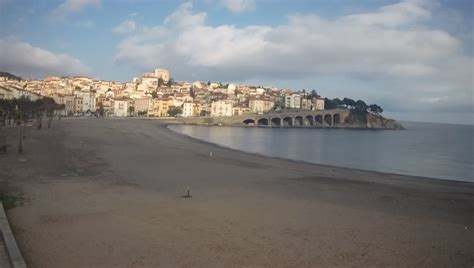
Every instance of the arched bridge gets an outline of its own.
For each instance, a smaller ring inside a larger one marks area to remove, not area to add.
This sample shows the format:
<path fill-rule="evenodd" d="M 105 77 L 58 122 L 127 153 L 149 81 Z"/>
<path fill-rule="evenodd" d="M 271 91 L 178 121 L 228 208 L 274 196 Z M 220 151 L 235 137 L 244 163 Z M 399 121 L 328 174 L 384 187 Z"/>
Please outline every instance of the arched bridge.
<path fill-rule="evenodd" d="M 263 114 L 249 114 L 236 116 L 218 117 L 183 118 L 179 120 L 185 123 L 192 124 L 221 125 L 244 126 L 278 127 L 342 127 L 346 119 L 349 115 L 349 110 L 343 109 L 336 109 L 332 110 L 312 111 L 290 111 L 292 110 Z"/>
<path fill-rule="evenodd" d="M 243 118 L 241 124 L 247 126 L 257 126 L 280 127 L 335 127 L 342 126 L 345 120 L 349 114 L 348 110 L 337 109 L 339 110 L 308 111 L 290 112 L 275 113 L 258 115 L 254 114 L 248 115 Z"/>

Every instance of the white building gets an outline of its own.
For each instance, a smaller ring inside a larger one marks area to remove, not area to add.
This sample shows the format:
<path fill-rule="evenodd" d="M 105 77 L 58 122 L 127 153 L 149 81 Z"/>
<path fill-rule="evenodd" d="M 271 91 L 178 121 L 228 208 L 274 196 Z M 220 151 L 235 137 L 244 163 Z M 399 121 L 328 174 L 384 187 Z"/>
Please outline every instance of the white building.
<path fill-rule="evenodd" d="M 10 100 L 14 98 L 14 94 L 12 90 L 5 87 L 0 86 L 0 99 Z"/>
<path fill-rule="evenodd" d="M 194 104 L 191 102 L 185 102 L 183 103 L 182 116 L 185 117 L 190 117 L 194 115 L 193 110 Z"/>
<path fill-rule="evenodd" d="M 155 91 L 158 87 L 158 78 L 154 77 L 142 77 L 141 80 L 141 84 L 138 85 L 137 90 L 140 91 Z"/>
<path fill-rule="evenodd" d="M 313 104 L 313 110 L 324 110 L 325 106 L 324 98 L 321 98 L 320 97 L 313 99 L 314 106 Z"/>
<path fill-rule="evenodd" d="M 233 102 L 228 100 L 222 100 L 218 101 L 212 102 L 211 107 L 211 116 L 232 116 L 233 114 Z"/>
<path fill-rule="evenodd" d="M 82 98 L 82 107 L 81 111 L 84 112 L 95 112 L 96 110 L 96 103 L 95 92 L 93 91 L 81 91 L 77 93 L 77 96 Z"/>
<path fill-rule="evenodd" d="M 285 108 L 287 108 L 292 109 L 290 108 L 296 109 L 300 109 L 301 107 L 301 97 L 300 95 L 295 93 L 296 94 L 293 94 L 285 96 Z"/>
<path fill-rule="evenodd" d="M 114 116 L 125 117 L 129 115 L 129 99 L 125 98 L 117 98 L 115 99 L 114 100 Z"/>

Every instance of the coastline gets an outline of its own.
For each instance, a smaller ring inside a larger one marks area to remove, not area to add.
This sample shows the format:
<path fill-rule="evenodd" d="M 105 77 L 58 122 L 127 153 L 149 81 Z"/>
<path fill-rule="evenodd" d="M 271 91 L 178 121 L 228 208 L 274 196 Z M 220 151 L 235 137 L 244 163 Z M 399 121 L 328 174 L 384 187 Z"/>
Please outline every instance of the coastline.
<path fill-rule="evenodd" d="M 55 121 L 51 130 L 31 131 L 25 145 L 25 162 L 19 161 L 14 153 L 0 159 L 0 174 L 4 179 L 0 185 L 14 193 L 25 193 L 27 203 L 7 212 L 26 263 L 35 267 L 119 267 L 142 266 L 146 267 L 169 266 L 179 267 L 240 266 L 288 267 L 381 266 L 467 266 L 474 262 L 474 217 L 474 184 L 313 164 L 246 153 L 179 134 L 167 128 L 168 122 L 141 120 L 88 119 Z M 189 185 L 193 198 L 180 198 Z"/>
<path fill-rule="evenodd" d="M 474 182 L 458 179 L 454 179 L 440 178 L 410 174 L 398 173 L 374 170 L 359 168 L 333 165 L 318 163 L 307 161 L 268 155 L 261 153 L 237 149 L 232 147 L 221 144 L 215 143 L 197 138 L 187 134 L 176 131 L 170 128 L 170 126 L 177 125 L 190 125 L 194 126 L 215 127 L 219 127 L 216 125 L 188 124 L 176 123 L 169 124 L 162 126 L 175 133 L 181 135 L 186 138 L 194 139 L 197 142 L 202 142 L 210 146 L 214 146 L 234 151 L 266 158 L 275 159 L 297 163 L 313 165 L 320 167 L 342 169 L 350 171 L 350 170 L 362 172 L 369 172 L 378 174 L 381 176 L 392 176 L 409 177 L 415 180 L 425 180 L 429 181 L 432 180 L 439 181 L 456 182 L 470 184 L 474 186 Z M 349 129 L 365 131 L 384 131 L 389 129 L 346 128 L 341 127 L 340 129 Z M 229 125 L 223 127 L 234 127 L 238 128 L 242 127 L 246 128 L 248 126 L 233 126 Z M 273 128 L 264 126 L 261 128 Z M 333 128 L 326 128 L 329 129 L 335 129 Z M 254 127 L 248 127 L 251 128 L 256 128 Z"/>

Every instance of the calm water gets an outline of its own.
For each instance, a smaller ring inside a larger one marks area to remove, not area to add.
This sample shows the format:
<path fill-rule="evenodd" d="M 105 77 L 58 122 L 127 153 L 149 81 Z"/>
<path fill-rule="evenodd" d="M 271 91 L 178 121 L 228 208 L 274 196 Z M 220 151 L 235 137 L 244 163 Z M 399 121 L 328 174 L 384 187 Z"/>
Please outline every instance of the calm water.
<path fill-rule="evenodd" d="M 172 130 L 206 141 L 238 150 L 303 161 L 331 165 L 386 172 L 474 182 L 474 155 L 473 151 L 474 135 L 474 126 L 404 122 L 403 124 L 408 129 L 399 131 L 385 130 L 315 129 L 283 128 L 246 128 L 215 126 L 211 127 L 203 126 L 177 125 L 169 126 Z"/>

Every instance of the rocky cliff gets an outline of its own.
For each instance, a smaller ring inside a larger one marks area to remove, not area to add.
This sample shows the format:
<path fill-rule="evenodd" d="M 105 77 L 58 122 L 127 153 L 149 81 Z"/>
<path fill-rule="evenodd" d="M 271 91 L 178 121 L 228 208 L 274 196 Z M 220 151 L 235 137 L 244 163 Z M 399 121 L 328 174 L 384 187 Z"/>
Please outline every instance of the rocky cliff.
<path fill-rule="evenodd" d="M 395 130 L 400 129 L 404 129 L 400 123 L 393 119 L 386 118 L 382 116 L 368 113 L 359 113 L 351 111 L 350 115 L 344 120 L 344 125 L 348 127 L 360 128 L 377 129 L 393 129 Z"/>

